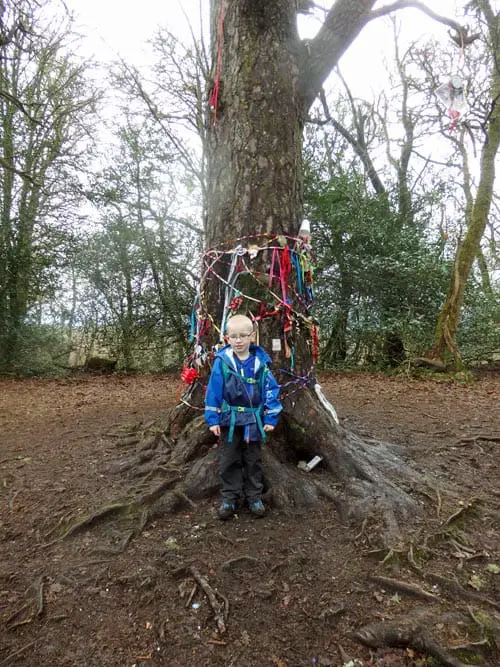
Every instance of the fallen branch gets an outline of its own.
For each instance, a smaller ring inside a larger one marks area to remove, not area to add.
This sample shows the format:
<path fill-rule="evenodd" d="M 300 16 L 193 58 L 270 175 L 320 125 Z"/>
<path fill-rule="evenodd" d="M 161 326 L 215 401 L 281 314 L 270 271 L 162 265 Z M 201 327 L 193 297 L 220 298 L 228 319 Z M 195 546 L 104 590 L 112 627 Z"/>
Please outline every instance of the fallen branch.
<path fill-rule="evenodd" d="M 371 575 L 370 579 L 390 589 L 404 593 L 412 597 L 418 598 L 429 601 L 437 602 L 441 602 L 439 597 L 426 591 L 416 584 L 405 582 L 396 579 L 375 575 Z"/>
<path fill-rule="evenodd" d="M 188 570 L 196 581 L 204 591 L 214 612 L 216 622 L 219 634 L 223 635 L 226 631 L 226 623 L 229 611 L 229 602 L 223 595 L 213 589 L 208 582 L 192 564 L 188 569 Z M 218 596 L 222 601 L 221 603 L 217 598 Z"/>

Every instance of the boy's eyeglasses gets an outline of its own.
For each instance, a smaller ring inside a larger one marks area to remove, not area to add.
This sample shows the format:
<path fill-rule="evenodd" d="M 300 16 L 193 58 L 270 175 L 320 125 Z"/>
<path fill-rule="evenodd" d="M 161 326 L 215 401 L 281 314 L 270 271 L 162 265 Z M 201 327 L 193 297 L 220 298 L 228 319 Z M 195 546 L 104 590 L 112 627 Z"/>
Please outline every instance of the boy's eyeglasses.
<path fill-rule="evenodd" d="M 248 338 L 252 335 L 253 331 L 252 333 L 244 334 L 229 334 L 228 337 L 229 340 L 243 340 Z"/>

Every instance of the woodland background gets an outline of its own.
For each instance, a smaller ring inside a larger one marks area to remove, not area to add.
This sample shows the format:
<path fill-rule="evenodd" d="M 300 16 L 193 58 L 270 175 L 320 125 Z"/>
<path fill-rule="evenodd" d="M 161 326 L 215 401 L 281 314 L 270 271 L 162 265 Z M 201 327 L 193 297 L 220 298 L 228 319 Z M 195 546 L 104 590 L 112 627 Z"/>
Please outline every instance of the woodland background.
<path fill-rule="evenodd" d="M 99 64 L 77 56 L 77 36 L 70 15 L 49 11 L 50 3 L 16 0 L 0 6 L 0 373 L 11 375 L 60 375 L 82 367 L 91 357 L 105 357 L 123 371 L 152 371 L 178 368 L 190 345 L 188 335 L 203 243 L 207 87 L 211 74 L 206 45 L 200 35 L 185 44 L 161 26 L 151 38 L 151 62 L 146 71 L 118 61 L 104 83 L 96 74 Z M 431 345 L 454 268 L 457 251 L 470 224 L 470 213 L 480 175 L 478 160 L 491 108 L 490 87 L 496 54 L 479 11 L 464 3 L 463 22 L 471 21 L 482 35 L 463 50 L 443 33 L 443 40 L 407 43 L 399 38 L 398 18 L 393 20 L 393 59 L 387 65 L 387 78 L 379 92 L 369 99 L 356 98 L 339 68 L 330 78 L 307 123 L 305 149 L 305 216 L 311 220 L 316 264 L 316 317 L 320 324 L 323 368 L 407 366 L 408 359 L 424 355 Z M 467 366 L 497 360 L 500 346 L 498 261 L 499 199 L 497 191 L 466 287 L 456 339 L 461 359 Z M 455 129 L 435 90 L 458 71 L 466 84 L 468 108 Z"/>

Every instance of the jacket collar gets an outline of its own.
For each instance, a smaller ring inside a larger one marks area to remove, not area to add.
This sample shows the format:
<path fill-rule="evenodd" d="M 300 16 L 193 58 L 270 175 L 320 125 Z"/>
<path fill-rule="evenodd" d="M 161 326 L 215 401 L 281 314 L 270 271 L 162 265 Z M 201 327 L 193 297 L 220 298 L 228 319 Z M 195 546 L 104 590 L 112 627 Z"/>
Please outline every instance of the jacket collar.
<path fill-rule="evenodd" d="M 261 366 L 271 362 L 270 358 L 263 348 L 254 344 L 250 344 L 250 354 L 255 356 L 254 374 L 258 371 Z M 227 345 L 216 353 L 216 357 L 219 357 L 233 369 L 237 371 L 237 366 L 234 352 L 230 345 Z"/>

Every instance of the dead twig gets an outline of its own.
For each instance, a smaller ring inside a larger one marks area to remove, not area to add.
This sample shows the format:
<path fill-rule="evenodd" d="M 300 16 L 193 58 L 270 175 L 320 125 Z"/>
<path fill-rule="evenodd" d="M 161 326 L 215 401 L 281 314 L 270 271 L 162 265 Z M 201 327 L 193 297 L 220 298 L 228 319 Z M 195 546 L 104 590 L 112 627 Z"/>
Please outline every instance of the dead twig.
<path fill-rule="evenodd" d="M 186 609 L 190 605 L 193 598 L 197 590 L 198 586 L 197 582 L 196 584 L 195 582 L 186 602 Z"/>
<path fill-rule="evenodd" d="M 37 616 L 41 616 L 43 612 L 44 606 L 44 600 L 43 598 L 44 584 L 42 576 L 35 584 L 36 588 L 36 599 L 37 603 L 36 614 Z"/>
<path fill-rule="evenodd" d="M 458 442 L 462 443 L 466 443 L 470 442 L 474 443 L 480 440 L 495 442 L 500 442 L 500 436 L 484 434 L 480 434 L 475 436 L 466 438 L 461 438 Z"/>
<path fill-rule="evenodd" d="M 19 656 L 21 654 L 31 647 L 36 643 L 36 641 L 32 641 L 8 656 L 0 662 L 0 667 L 7 667 L 11 662 L 13 660 Z"/>
<path fill-rule="evenodd" d="M 368 521 L 368 517 L 365 517 L 362 523 L 360 531 L 354 538 L 353 541 L 355 542 L 362 538 L 363 537 Z"/>
<path fill-rule="evenodd" d="M 247 564 L 258 565 L 259 561 L 255 558 L 247 555 L 242 555 L 229 560 L 225 562 L 221 566 L 221 570 L 229 570 L 238 565 L 243 564 Z"/>
<path fill-rule="evenodd" d="M 405 582 L 395 579 L 382 576 L 373 575 L 369 577 L 373 581 L 393 590 L 402 592 L 412 597 L 423 599 L 429 601 L 439 602 L 441 601 L 439 597 L 426 591 L 416 584 Z"/>
<path fill-rule="evenodd" d="M 206 595 L 213 610 L 219 634 L 223 635 L 226 631 L 226 623 L 229 612 L 229 603 L 227 598 L 211 587 L 206 578 L 202 576 L 200 572 L 192 564 L 188 569 L 195 580 L 200 586 Z M 218 596 L 222 601 L 222 604 L 217 598 Z"/>
<path fill-rule="evenodd" d="M 19 489 L 15 491 L 10 501 L 9 502 L 9 506 L 10 512 L 13 512 L 14 508 L 14 502 L 18 494 L 20 493 L 21 489 Z"/>

